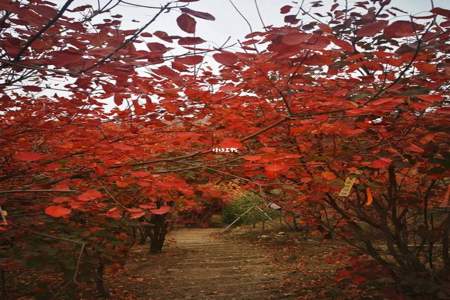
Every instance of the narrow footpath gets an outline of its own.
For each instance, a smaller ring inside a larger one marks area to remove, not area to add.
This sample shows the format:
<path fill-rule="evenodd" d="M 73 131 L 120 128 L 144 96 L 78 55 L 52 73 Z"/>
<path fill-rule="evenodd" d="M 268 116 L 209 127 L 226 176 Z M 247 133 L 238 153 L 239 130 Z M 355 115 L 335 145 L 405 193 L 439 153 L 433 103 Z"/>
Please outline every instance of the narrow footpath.
<path fill-rule="evenodd" d="M 262 299 L 299 299 L 282 288 L 284 278 L 287 274 L 284 270 L 274 264 L 264 250 L 247 243 L 222 239 L 216 236 L 221 229 L 182 229 L 171 232 L 167 245 L 162 253 L 158 255 L 147 255 L 148 247 L 137 247 L 133 254 L 133 261 L 128 264 L 125 272 L 128 282 L 133 281 L 132 287 L 125 282 L 114 284 L 114 289 L 120 288 L 127 291 L 128 299 L 164 300 L 179 299 L 237 299 L 241 300 Z"/>

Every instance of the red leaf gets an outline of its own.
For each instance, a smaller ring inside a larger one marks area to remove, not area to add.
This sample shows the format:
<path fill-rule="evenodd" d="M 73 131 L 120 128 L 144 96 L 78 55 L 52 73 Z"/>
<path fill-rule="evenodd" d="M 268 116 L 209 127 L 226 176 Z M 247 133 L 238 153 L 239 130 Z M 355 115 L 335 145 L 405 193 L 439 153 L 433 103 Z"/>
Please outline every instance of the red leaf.
<path fill-rule="evenodd" d="M 390 165 L 392 161 L 390 159 L 386 158 L 381 158 L 377 160 L 371 162 L 370 167 L 378 169 L 382 169 L 385 168 Z"/>
<path fill-rule="evenodd" d="M 187 14 L 184 13 L 178 17 L 176 21 L 177 21 L 178 26 L 184 31 L 188 33 L 194 33 L 195 31 L 196 25 L 196 21 L 192 17 Z"/>
<path fill-rule="evenodd" d="M 170 49 L 163 44 L 156 42 L 150 42 L 152 43 L 147 43 L 148 48 L 153 52 L 160 52 L 161 54 L 166 52 Z"/>
<path fill-rule="evenodd" d="M 245 160 L 252 161 L 256 161 L 261 160 L 262 157 L 258 155 L 247 155 L 243 157 Z"/>
<path fill-rule="evenodd" d="M 430 74 L 435 73 L 437 69 L 437 65 L 436 64 L 420 63 L 416 63 L 415 66 L 418 70 L 426 74 Z"/>
<path fill-rule="evenodd" d="M 433 133 L 429 133 L 427 134 L 420 139 L 420 143 L 425 145 L 434 140 L 435 136 L 435 134 Z"/>
<path fill-rule="evenodd" d="M 409 146 L 404 149 L 407 150 L 411 152 L 419 153 L 423 153 L 424 151 L 425 150 L 420 147 L 414 144 L 410 144 Z"/>
<path fill-rule="evenodd" d="M 24 91 L 29 92 L 38 92 L 42 91 L 42 88 L 41 88 L 37 86 L 33 86 L 27 85 L 22 87 Z"/>
<path fill-rule="evenodd" d="M 430 11 L 433 12 L 435 14 L 441 15 L 445 17 L 450 19 L 450 10 L 437 7 L 438 8 L 434 8 Z"/>
<path fill-rule="evenodd" d="M 303 63 L 306 65 L 331 65 L 332 63 L 332 58 L 328 55 L 323 55 L 315 54 L 305 59 Z"/>
<path fill-rule="evenodd" d="M 91 5 L 82 5 L 84 6 L 79 6 L 71 10 L 69 8 L 68 11 L 72 12 L 76 12 L 83 11 L 89 8 L 93 8 L 92 7 Z"/>
<path fill-rule="evenodd" d="M 280 12 L 281 14 L 285 14 L 289 12 L 291 12 L 289 11 L 293 8 L 292 7 L 291 5 L 286 5 L 280 8 Z"/>
<path fill-rule="evenodd" d="M 53 8 L 49 6 L 43 5 L 35 5 L 37 6 L 33 6 L 33 10 L 39 13 L 40 15 L 45 17 L 55 15 L 57 11 Z"/>
<path fill-rule="evenodd" d="M 139 208 L 131 208 L 127 210 L 130 212 L 130 219 L 137 219 L 145 215 L 145 211 Z"/>
<path fill-rule="evenodd" d="M 167 111 L 168 112 L 174 114 L 178 113 L 179 109 L 179 105 L 175 104 L 176 103 L 167 102 L 165 103 L 162 104 L 162 105 Z"/>
<path fill-rule="evenodd" d="M 322 172 L 321 175 L 323 178 L 329 181 L 336 179 L 336 178 L 335 174 L 329 171 L 324 171 L 326 172 Z"/>
<path fill-rule="evenodd" d="M 185 38 L 180 38 L 178 42 L 180 46 L 181 45 L 195 45 L 200 44 L 205 42 L 206 41 L 199 37 L 183 37 Z"/>
<path fill-rule="evenodd" d="M 150 187 L 152 184 L 149 179 L 141 179 L 143 180 L 139 180 L 136 182 L 139 186 L 144 187 Z"/>
<path fill-rule="evenodd" d="M 388 23 L 388 21 L 383 20 L 379 20 L 364 26 L 360 28 L 356 31 L 356 35 L 359 37 L 370 37 L 375 35 L 385 28 Z"/>
<path fill-rule="evenodd" d="M 72 201 L 73 200 L 69 197 L 65 197 L 64 196 L 60 197 L 57 197 L 53 198 L 52 202 L 56 203 L 60 204 L 58 203 L 63 203 Z"/>
<path fill-rule="evenodd" d="M 50 216 L 55 218 L 68 216 L 71 212 L 71 209 L 66 208 L 61 206 L 50 206 L 45 209 L 45 213 Z"/>
<path fill-rule="evenodd" d="M 400 104 L 404 102 L 405 101 L 401 98 L 395 98 L 391 97 L 393 98 L 382 98 L 371 103 L 371 106 L 383 106 L 383 108 L 395 106 Z"/>
<path fill-rule="evenodd" d="M 171 207 L 169 206 L 161 206 L 160 208 L 156 209 L 150 210 L 151 213 L 157 215 L 163 215 L 168 213 L 171 209 Z"/>
<path fill-rule="evenodd" d="M 310 35 L 302 33 L 291 33 L 282 37 L 281 41 L 283 44 L 290 45 L 297 45 L 301 43 L 306 42 L 310 37 Z"/>
<path fill-rule="evenodd" d="M 416 97 L 426 102 L 428 102 L 430 103 L 438 101 L 442 101 L 443 97 L 442 95 L 417 95 Z"/>
<path fill-rule="evenodd" d="M 285 16 L 284 20 L 286 23 L 295 24 L 296 24 L 301 20 L 296 18 L 296 15 L 287 15 L 288 16 Z"/>
<path fill-rule="evenodd" d="M 143 178 L 148 177 L 151 175 L 148 172 L 144 171 L 134 171 L 136 172 L 132 172 L 131 175 L 134 177 L 139 178 Z"/>
<path fill-rule="evenodd" d="M 172 42 L 172 38 L 165 32 L 161 31 L 157 31 L 153 33 L 155 34 L 154 35 L 163 40 L 170 43 Z"/>
<path fill-rule="evenodd" d="M 351 276 L 351 272 L 347 270 L 343 269 L 344 270 L 341 270 L 337 272 L 336 273 L 336 281 L 339 282 L 348 278 Z"/>
<path fill-rule="evenodd" d="M 193 16 L 207 20 L 215 21 L 215 17 L 212 15 L 206 12 L 202 12 L 193 10 L 188 8 L 181 8 L 180 10 L 183 12 Z"/>
<path fill-rule="evenodd" d="M 332 33 L 332 31 L 331 27 L 327 26 L 329 25 L 324 24 L 320 24 L 318 25 L 319 27 L 323 32 Z"/>
<path fill-rule="evenodd" d="M 179 74 L 170 68 L 166 66 L 161 66 L 160 68 L 153 70 L 154 73 L 160 76 L 161 76 L 172 79 L 177 79 L 179 78 Z"/>
<path fill-rule="evenodd" d="M 121 106 L 123 102 L 123 97 L 124 99 L 123 95 L 117 93 L 117 94 L 114 95 L 114 101 L 115 105 L 120 106 Z"/>
<path fill-rule="evenodd" d="M 184 64 L 183 64 L 176 60 L 172 61 L 171 65 L 172 69 L 174 69 L 180 72 L 185 72 L 189 71 L 189 68 Z"/>
<path fill-rule="evenodd" d="M 32 152 L 17 152 L 15 156 L 15 159 L 21 161 L 34 161 L 43 159 L 45 157 L 43 154 Z"/>
<path fill-rule="evenodd" d="M 65 183 L 59 183 L 55 185 L 54 184 L 53 189 L 58 190 L 70 191 L 70 187 Z"/>
<path fill-rule="evenodd" d="M 237 61 L 237 57 L 235 54 L 228 52 L 220 52 L 222 53 L 217 53 L 213 55 L 213 58 L 219 63 L 228 66 L 234 65 Z"/>
<path fill-rule="evenodd" d="M 140 204 L 139 207 L 143 209 L 155 209 L 155 205 L 153 204 Z"/>
<path fill-rule="evenodd" d="M 349 42 L 332 37 L 332 42 L 344 50 L 349 51 L 353 51 L 353 47 L 352 46 Z"/>
<path fill-rule="evenodd" d="M 360 285 L 366 282 L 368 280 L 362 276 L 358 275 L 353 275 L 351 279 L 353 284 L 358 285 Z"/>
<path fill-rule="evenodd" d="M 384 29 L 384 35 L 390 38 L 397 38 L 406 37 L 410 36 L 415 35 L 416 30 L 420 30 L 423 26 L 412 22 L 406 21 L 395 21 Z"/>
<path fill-rule="evenodd" d="M 276 163 L 274 164 L 266 165 L 265 168 L 266 171 L 271 172 L 278 172 L 283 171 L 288 169 L 288 166 L 286 164 L 280 163 Z"/>
<path fill-rule="evenodd" d="M 281 172 L 288 170 L 289 167 L 286 164 L 282 163 L 272 163 L 274 164 L 266 165 L 265 166 L 265 173 L 267 177 L 273 179 L 277 177 Z"/>
<path fill-rule="evenodd" d="M 85 202 L 97 199 L 103 197 L 103 194 L 96 190 L 89 190 L 85 192 L 77 197 L 79 201 L 81 201 Z"/>
<path fill-rule="evenodd" d="M 225 138 L 219 145 L 219 147 L 226 148 L 241 148 L 242 146 L 242 145 L 239 139 L 231 138 Z"/>
<path fill-rule="evenodd" d="M 120 180 L 118 180 L 114 183 L 116 183 L 117 187 L 122 188 L 124 188 L 128 186 L 129 184 L 128 182 Z"/>
<path fill-rule="evenodd" d="M 282 159 L 296 159 L 301 157 L 303 156 L 298 154 L 286 153 L 288 154 L 284 154 L 282 157 Z"/>
<path fill-rule="evenodd" d="M 53 53 L 53 58 L 52 63 L 58 66 L 60 66 L 64 67 L 71 64 L 78 63 L 82 60 L 81 53 L 78 51 L 70 49 L 65 50 L 56 52 Z"/>
<path fill-rule="evenodd" d="M 118 150 L 125 151 L 132 151 L 136 149 L 132 146 L 127 145 L 123 143 L 116 143 L 112 145 L 113 148 Z"/>
<path fill-rule="evenodd" d="M 193 56 L 179 57 L 175 58 L 175 61 L 182 64 L 187 65 L 193 65 L 201 63 L 203 61 L 203 57 L 199 55 L 195 55 Z"/>
<path fill-rule="evenodd" d="M 106 216 L 117 220 L 121 218 L 121 214 L 122 215 L 120 210 L 116 207 L 114 207 L 107 211 Z"/>

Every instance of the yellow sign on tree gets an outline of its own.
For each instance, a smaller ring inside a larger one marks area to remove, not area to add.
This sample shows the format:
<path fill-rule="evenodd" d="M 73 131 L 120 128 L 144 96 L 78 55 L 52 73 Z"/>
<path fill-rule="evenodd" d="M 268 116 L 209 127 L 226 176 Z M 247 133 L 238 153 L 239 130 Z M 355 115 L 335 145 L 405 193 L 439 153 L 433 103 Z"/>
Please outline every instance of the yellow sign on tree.
<path fill-rule="evenodd" d="M 356 180 L 356 177 L 347 177 L 345 181 L 344 186 L 341 190 L 339 194 L 339 196 L 343 197 L 347 197 L 350 195 L 351 191 L 352 188 Z"/>

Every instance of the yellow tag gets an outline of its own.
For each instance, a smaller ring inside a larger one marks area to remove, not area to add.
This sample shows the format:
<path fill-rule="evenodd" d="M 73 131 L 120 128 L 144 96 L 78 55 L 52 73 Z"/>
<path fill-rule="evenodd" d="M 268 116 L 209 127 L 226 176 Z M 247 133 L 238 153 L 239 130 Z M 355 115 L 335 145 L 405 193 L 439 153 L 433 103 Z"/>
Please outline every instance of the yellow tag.
<path fill-rule="evenodd" d="M 345 181 L 344 186 L 341 190 L 339 194 L 339 196 L 343 197 L 347 197 L 350 195 L 351 191 L 352 188 L 356 180 L 356 177 L 347 177 Z"/>

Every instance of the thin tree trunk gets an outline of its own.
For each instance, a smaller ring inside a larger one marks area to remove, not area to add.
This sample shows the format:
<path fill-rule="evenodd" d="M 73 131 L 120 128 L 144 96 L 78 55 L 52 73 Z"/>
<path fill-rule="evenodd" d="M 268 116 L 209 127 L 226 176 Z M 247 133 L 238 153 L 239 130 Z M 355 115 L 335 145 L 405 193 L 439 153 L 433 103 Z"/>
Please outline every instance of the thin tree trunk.
<path fill-rule="evenodd" d="M 99 262 L 99 263 L 96 269 L 95 278 L 96 287 L 100 297 L 109 298 L 109 293 L 105 286 L 104 277 L 104 269 L 105 267 L 103 262 L 100 257 Z"/>

